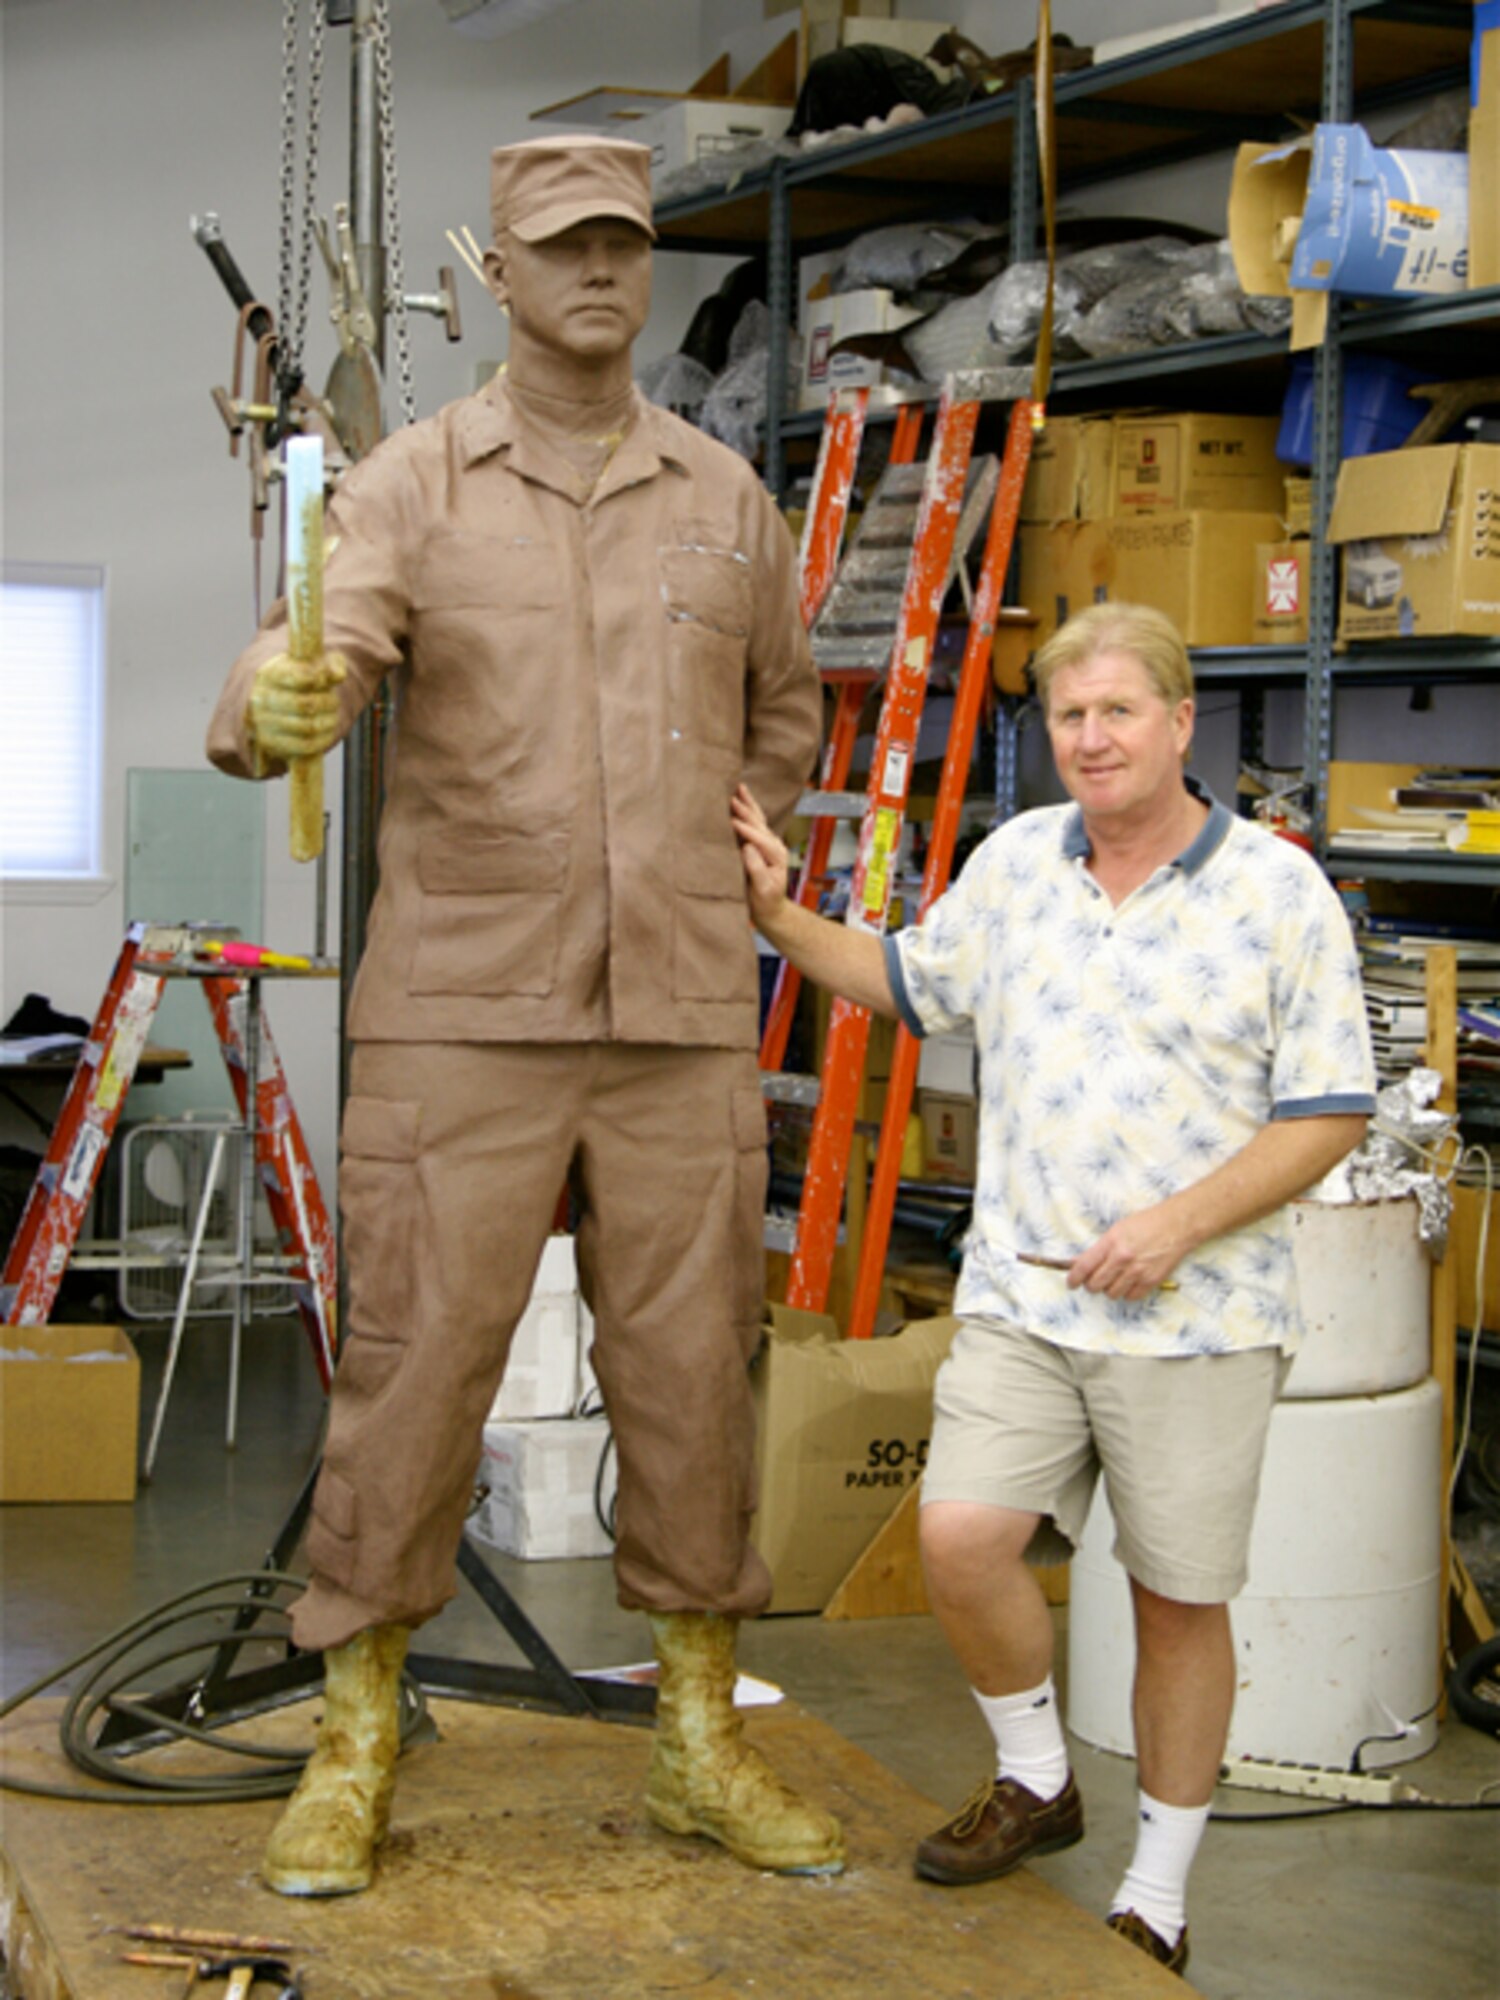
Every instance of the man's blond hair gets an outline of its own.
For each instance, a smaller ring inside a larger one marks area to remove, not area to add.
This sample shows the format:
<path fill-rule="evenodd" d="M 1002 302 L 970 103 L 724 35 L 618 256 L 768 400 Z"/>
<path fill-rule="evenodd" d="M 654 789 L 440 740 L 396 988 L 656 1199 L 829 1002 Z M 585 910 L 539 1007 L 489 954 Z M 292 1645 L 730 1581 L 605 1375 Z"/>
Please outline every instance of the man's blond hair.
<path fill-rule="evenodd" d="M 1060 669 L 1085 665 L 1106 651 L 1120 651 L 1138 660 L 1160 696 L 1170 708 L 1194 696 L 1193 674 L 1186 646 L 1172 621 L 1154 607 L 1114 602 L 1093 605 L 1072 617 L 1044 644 L 1031 663 L 1036 689 L 1045 711 L 1048 707 L 1051 683 Z"/>

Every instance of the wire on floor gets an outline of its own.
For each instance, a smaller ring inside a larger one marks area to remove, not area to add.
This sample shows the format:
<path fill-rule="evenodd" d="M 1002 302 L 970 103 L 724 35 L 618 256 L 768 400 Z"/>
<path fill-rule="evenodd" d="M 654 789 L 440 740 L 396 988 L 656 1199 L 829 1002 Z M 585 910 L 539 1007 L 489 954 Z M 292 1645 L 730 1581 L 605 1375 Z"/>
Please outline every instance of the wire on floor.
<path fill-rule="evenodd" d="M 59 1723 L 62 1750 L 72 1765 L 108 1789 L 68 1787 L 23 1777 L 0 1765 L 0 1789 L 81 1803 L 165 1806 L 235 1802 L 286 1795 L 295 1787 L 309 1751 L 293 1745 L 252 1741 L 193 1720 L 206 1693 L 233 1693 L 224 1656 L 251 1650 L 264 1666 L 268 1650 L 280 1661 L 294 1653 L 282 1594 L 306 1589 L 306 1578 L 262 1569 L 225 1575 L 165 1601 L 35 1680 L 0 1704 L 1 1723 L 46 1690 L 81 1673 Z M 259 1769 L 233 1780 L 220 1773 L 132 1768 L 143 1750 L 189 1742 Z M 416 1680 L 407 1674 L 402 1682 L 401 1745 L 427 1730 L 425 1699 Z M 169 1668 L 205 1652 L 211 1658 L 198 1676 L 152 1697 L 139 1692 Z M 107 1746 L 101 1733 L 115 1717 L 138 1724 L 138 1733 Z M 223 1715 L 226 1726 L 266 1705 L 247 1702 Z M 152 1704 L 166 1695 L 184 1711 L 176 1715 Z M 262 1618 L 272 1621 L 273 1630 L 261 1630 Z"/>

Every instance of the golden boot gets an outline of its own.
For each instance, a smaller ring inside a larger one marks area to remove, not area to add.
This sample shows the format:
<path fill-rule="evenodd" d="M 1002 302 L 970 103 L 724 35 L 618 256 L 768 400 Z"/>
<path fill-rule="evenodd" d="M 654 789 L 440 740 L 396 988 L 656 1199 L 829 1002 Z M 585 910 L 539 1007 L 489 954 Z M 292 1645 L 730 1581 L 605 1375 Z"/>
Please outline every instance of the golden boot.
<path fill-rule="evenodd" d="M 260 1871 L 267 1887 L 287 1896 L 329 1896 L 363 1891 L 373 1879 L 375 1851 L 387 1831 L 399 1745 L 400 1680 L 409 1634 L 405 1626 L 385 1625 L 366 1629 L 345 1645 L 325 1652 L 325 1707 L 315 1748 L 267 1846 Z"/>
<path fill-rule="evenodd" d="M 701 1834 L 721 1844 L 748 1866 L 786 1873 L 837 1873 L 844 1867 L 844 1838 L 837 1820 L 801 1799 L 777 1777 L 758 1752 L 743 1741 L 743 1725 L 733 1703 L 735 1676 L 735 1621 L 710 1613 L 684 1612 L 651 1616 L 660 1671 L 655 1738 L 645 1800 L 648 1815 L 669 1832 Z"/>

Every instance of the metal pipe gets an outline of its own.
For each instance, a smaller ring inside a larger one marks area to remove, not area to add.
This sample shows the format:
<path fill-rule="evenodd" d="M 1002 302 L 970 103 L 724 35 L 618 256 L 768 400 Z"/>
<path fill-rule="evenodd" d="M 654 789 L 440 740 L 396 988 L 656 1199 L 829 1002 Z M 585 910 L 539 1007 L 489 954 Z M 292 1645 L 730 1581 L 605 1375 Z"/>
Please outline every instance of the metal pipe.
<path fill-rule="evenodd" d="M 344 755 L 339 919 L 341 983 L 340 1103 L 348 1096 L 351 1053 L 342 1023 L 347 1020 L 348 998 L 363 952 L 376 881 L 376 773 L 378 732 L 368 710 L 347 737 Z M 381 200 L 380 142 L 375 35 L 377 0 L 354 0 L 351 28 L 350 113 L 350 217 L 359 275 L 374 322 L 376 359 L 383 359 L 385 311 Z"/>
<path fill-rule="evenodd" d="M 374 351 L 378 361 L 384 362 L 385 293 L 380 140 L 375 37 L 377 0 L 354 0 L 351 43 L 350 111 L 350 219 L 361 283 L 375 323 Z"/>

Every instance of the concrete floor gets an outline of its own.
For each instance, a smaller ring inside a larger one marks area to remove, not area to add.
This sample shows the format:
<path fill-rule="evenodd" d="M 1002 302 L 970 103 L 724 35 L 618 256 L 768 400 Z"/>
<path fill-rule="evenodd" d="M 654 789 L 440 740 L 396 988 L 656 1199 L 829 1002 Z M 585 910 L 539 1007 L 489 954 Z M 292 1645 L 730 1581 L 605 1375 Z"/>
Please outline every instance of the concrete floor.
<path fill-rule="evenodd" d="M 1385 1995 L 1490 2000 L 1500 1991 L 1500 1828 L 1489 1813 L 1372 1811 L 1210 1828 L 1191 1883 L 1192 1985 L 1219 2000 L 1374 2000 Z M 236 1451 L 222 1445 L 228 1344 L 215 1324 L 189 1331 L 152 1483 L 131 1506 L 0 1508 L 0 1689 L 7 1696 L 175 1592 L 262 1563 L 315 1452 L 323 1402 L 300 1329 L 272 1323 L 249 1335 Z M 988 1761 L 987 1733 L 932 1621 L 926 1617 L 833 1624 L 807 1616 L 769 1619 L 744 1628 L 740 1660 L 948 1810 L 964 1797 Z M 645 1621 L 615 1607 L 608 1561 L 523 1564 L 492 1556 L 495 1571 L 564 1660 L 578 1669 L 638 1660 L 649 1651 Z M 1074 1745 L 1091 1831 L 1083 1845 L 1037 1864 L 1039 1874 L 1084 1907 L 1102 1913 L 1129 1856 L 1135 1784 L 1129 1761 Z M 1500 1797 L 1500 1741 L 1450 1720 L 1430 1756 L 1401 1770 L 1426 1796 L 1451 1802 Z M 507 1638 L 466 1587 L 419 1641 L 425 1651 L 471 1659 L 515 1660 Z M 143 1359 L 143 1426 L 152 1405 L 166 1337 L 160 1328 L 133 1328 Z M 1218 1809 L 1239 1815 L 1300 1812 L 1295 1800 L 1222 1791 Z"/>

